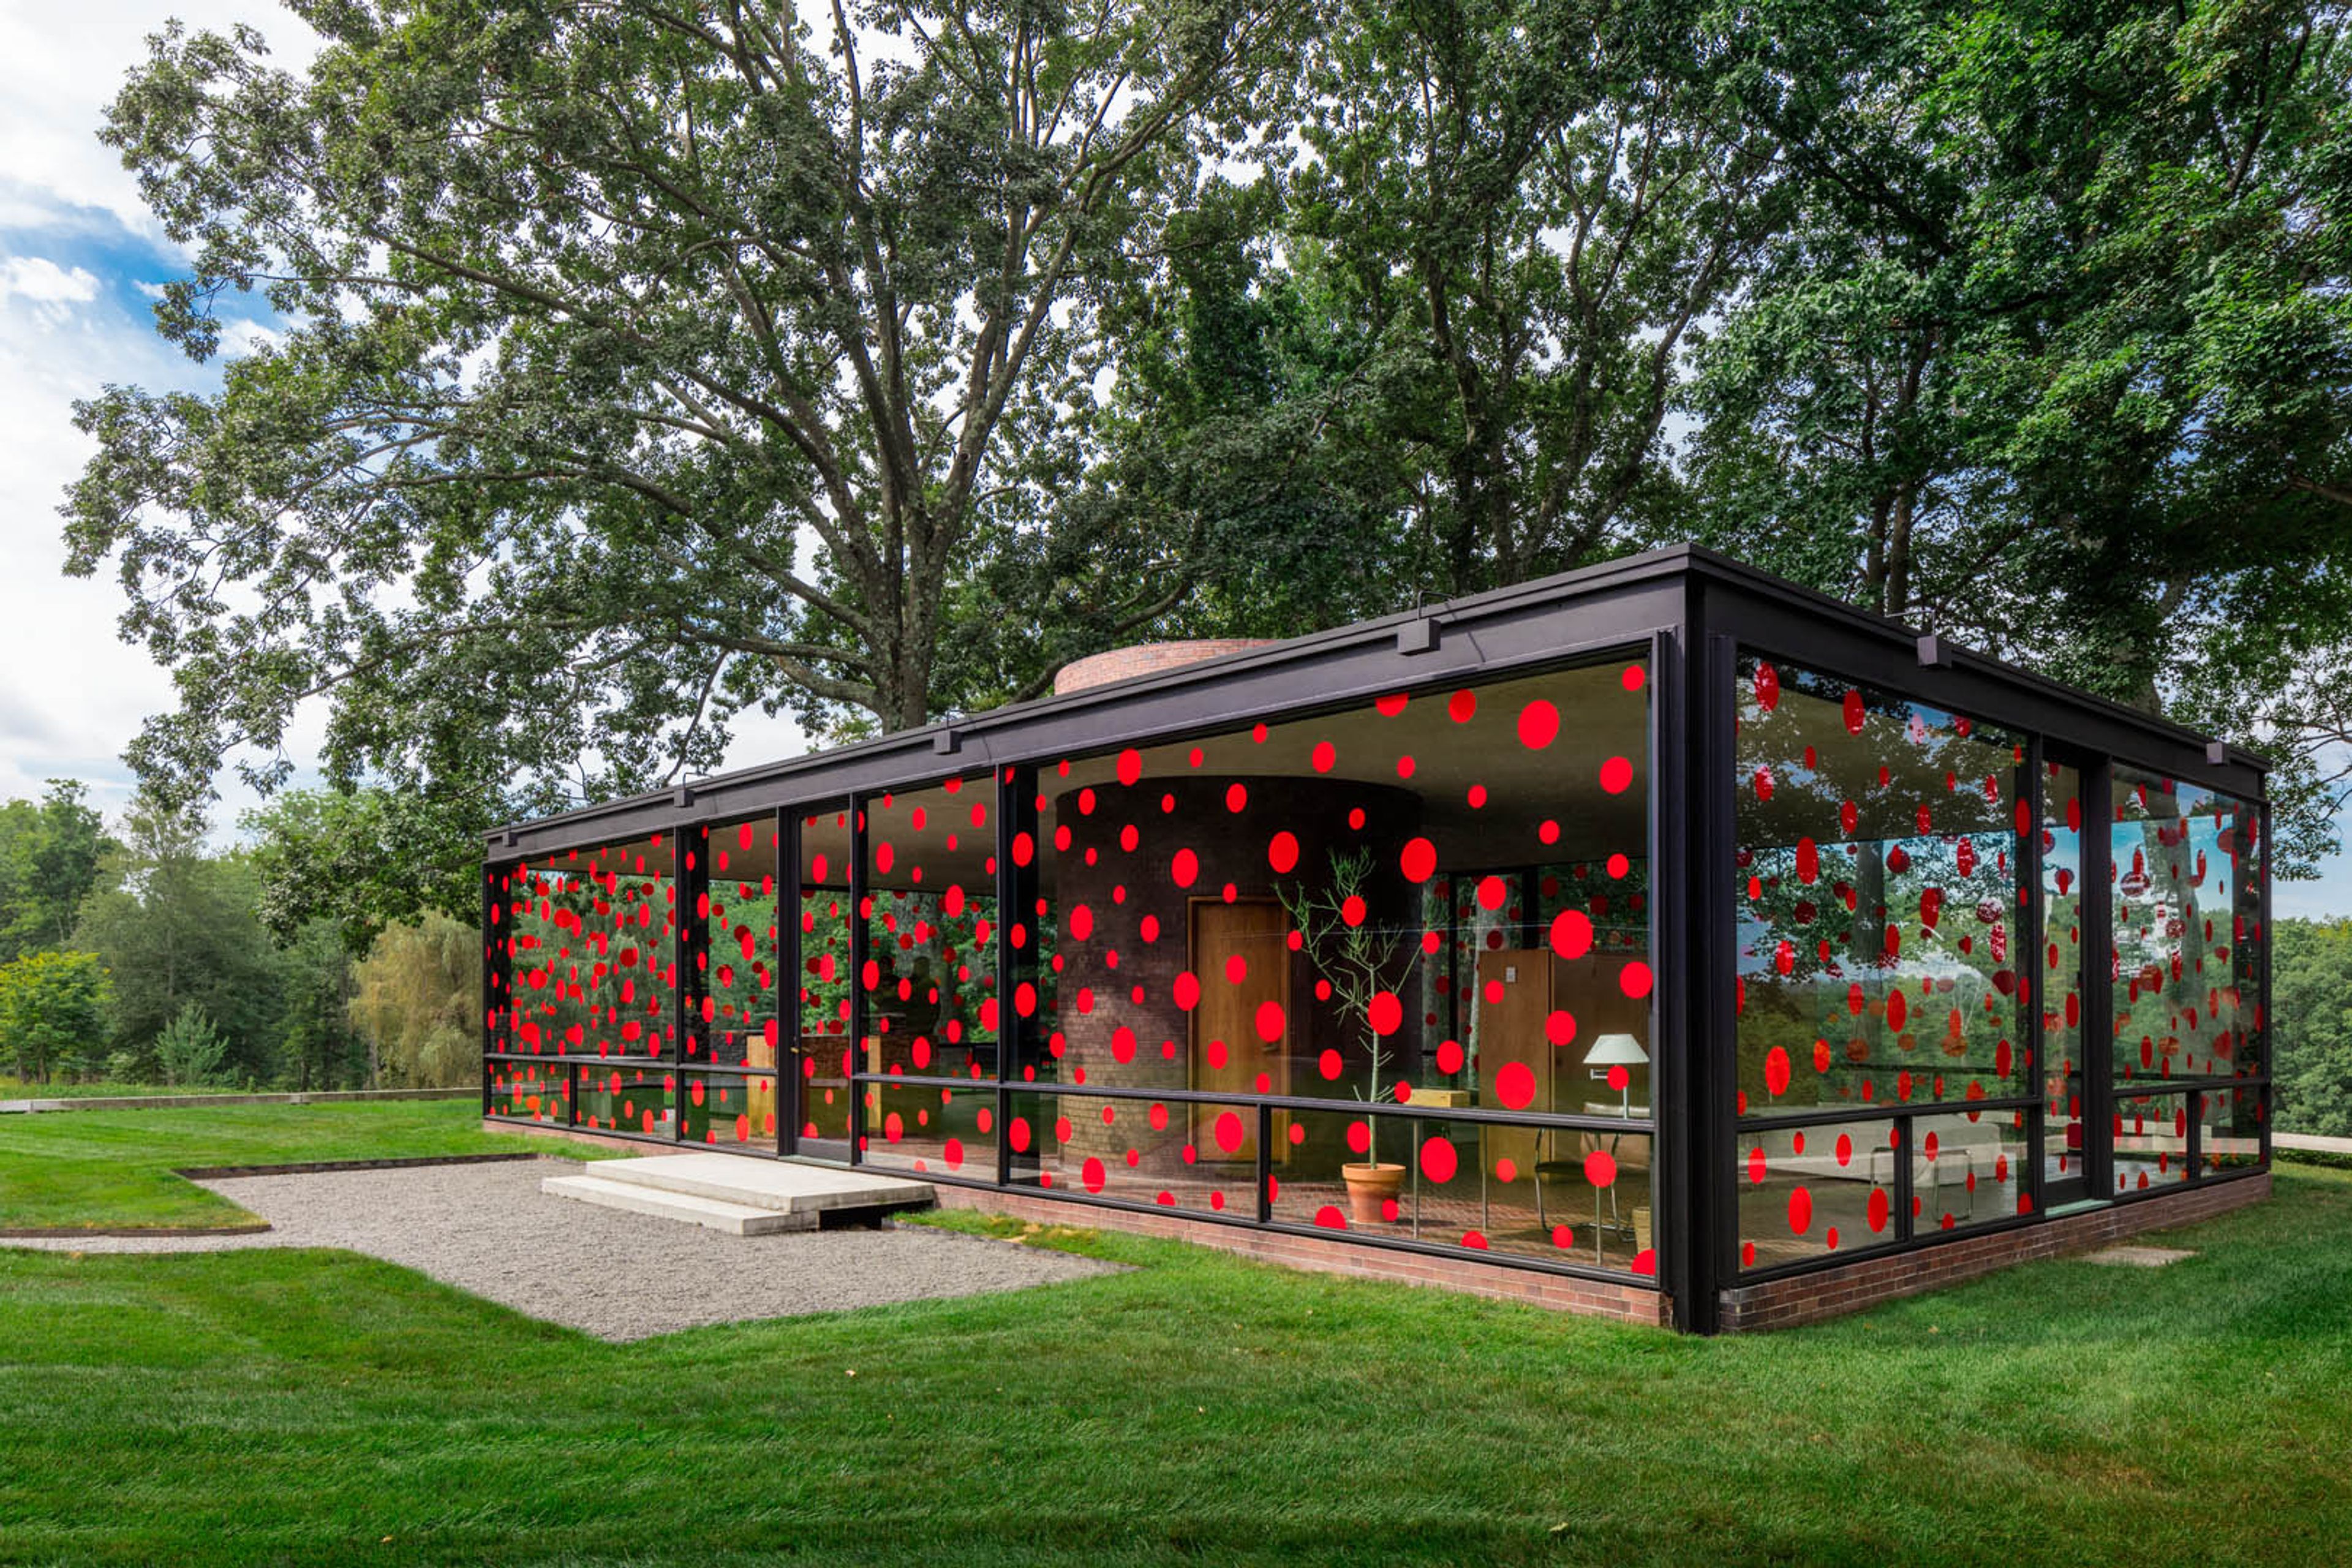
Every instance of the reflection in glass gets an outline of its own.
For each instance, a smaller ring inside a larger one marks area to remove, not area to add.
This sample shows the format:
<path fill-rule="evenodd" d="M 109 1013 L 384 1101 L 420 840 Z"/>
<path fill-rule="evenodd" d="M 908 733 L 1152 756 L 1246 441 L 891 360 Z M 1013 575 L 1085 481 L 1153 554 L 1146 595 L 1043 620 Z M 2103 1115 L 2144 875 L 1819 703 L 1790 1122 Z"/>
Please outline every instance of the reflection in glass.
<path fill-rule="evenodd" d="M 2018 1093 L 2026 1067 L 2017 1044 L 2019 973 L 2010 947 L 2021 901 L 2023 749 L 2019 738 L 1916 701 L 1750 656 L 1743 660 L 1735 770 L 1738 907 L 1738 1110 L 1744 1116 L 1822 1107 L 1955 1102 Z"/>

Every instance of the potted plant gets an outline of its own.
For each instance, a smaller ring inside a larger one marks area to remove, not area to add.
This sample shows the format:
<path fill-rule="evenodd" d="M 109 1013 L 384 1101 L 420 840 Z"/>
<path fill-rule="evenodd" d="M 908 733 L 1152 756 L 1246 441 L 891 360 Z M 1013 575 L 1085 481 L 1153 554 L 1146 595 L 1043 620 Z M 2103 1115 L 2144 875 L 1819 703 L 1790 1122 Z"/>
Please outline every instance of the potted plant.
<path fill-rule="evenodd" d="M 1360 1101 L 1377 1099 L 1391 1053 L 1382 1036 L 1369 1024 L 1371 1003 L 1376 994 L 1397 991 L 1411 970 L 1412 948 L 1401 933 L 1381 929 L 1370 918 L 1367 892 L 1374 862 L 1370 849 L 1329 853 L 1329 874 L 1320 889 L 1311 889 L 1304 879 L 1286 888 L 1277 881 L 1276 892 L 1305 953 L 1331 989 L 1331 999 L 1346 1026 L 1360 1030 L 1368 1046 L 1369 1068 L 1367 1084 L 1350 1089 Z M 1363 1225 L 1389 1220 L 1406 1177 L 1405 1164 L 1380 1160 L 1376 1138 L 1368 1143 L 1365 1160 L 1342 1163 L 1340 1173 L 1348 1191 L 1352 1221 Z"/>

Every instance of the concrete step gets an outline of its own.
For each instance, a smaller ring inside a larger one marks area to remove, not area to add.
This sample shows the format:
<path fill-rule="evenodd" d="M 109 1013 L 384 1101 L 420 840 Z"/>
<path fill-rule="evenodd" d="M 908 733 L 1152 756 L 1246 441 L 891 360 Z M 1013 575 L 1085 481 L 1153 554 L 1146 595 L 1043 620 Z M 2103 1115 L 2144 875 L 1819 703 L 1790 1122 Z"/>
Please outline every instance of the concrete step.
<path fill-rule="evenodd" d="M 614 1209 L 688 1223 L 735 1236 L 752 1236 L 816 1228 L 821 1222 L 818 1213 L 797 1214 L 632 1183 L 608 1181 L 597 1175 L 552 1176 L 542 1180 L 541 1192 Z"/>
<path fill-rule="evenodd" d="M 587 1169 L 599 1181 L 801 1215 L 872 1212 L 927 1206 L 936 1200 L 931 1184 L 866 1170 L 850 1170 L 718 1153 L 686 1153 L 597 1162 Z"/>

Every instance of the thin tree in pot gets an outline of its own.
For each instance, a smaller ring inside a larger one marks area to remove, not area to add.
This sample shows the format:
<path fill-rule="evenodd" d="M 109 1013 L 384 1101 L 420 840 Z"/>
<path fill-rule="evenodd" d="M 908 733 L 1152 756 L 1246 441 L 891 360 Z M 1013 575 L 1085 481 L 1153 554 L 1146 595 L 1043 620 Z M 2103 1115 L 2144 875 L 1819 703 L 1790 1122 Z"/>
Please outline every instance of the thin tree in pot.
<path fill-rule="evenodd" d="M 1371 1025 L 1374 997 L 1397 993 L 1410 973 L 1413 950 L 1402 933 L 1374 922 L 1367 895 L 1375 858 L 1369 848 L 1329 852 L 1329 874 L 1318 889 L 1303 879 L 1290 885 L 1276 882 L 1276 893 L 1306 955 L 1327 983 L 1343 1028 L 1360 1033 L 1366 1044 L 1369 1069 L 1365 1084 L 1351 1088 L 1357 1099 L 1368 1102 L 1379 1098 L 1392 1053 L 1384 1036 Z M 1391 1217 L 1385 1206 L 1401 1192 L 1405 1173 L 1404 1164 L 1380 1161 L 1376 1136 L 1366 1147 L 1367 1160 L 1340 1166 L 1356 1223 L 1375 1223 Z M 1367 1119 L 1376 1132 L 1378 1119 Z"/>

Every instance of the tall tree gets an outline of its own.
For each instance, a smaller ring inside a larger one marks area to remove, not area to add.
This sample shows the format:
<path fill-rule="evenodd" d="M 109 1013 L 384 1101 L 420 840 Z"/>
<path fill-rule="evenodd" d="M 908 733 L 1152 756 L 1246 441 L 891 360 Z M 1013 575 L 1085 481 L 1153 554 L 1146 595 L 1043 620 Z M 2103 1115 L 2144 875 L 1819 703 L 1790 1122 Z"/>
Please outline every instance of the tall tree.
<path fill-rule="evenodd" d="M 1422 465 L 1406 519 L 1427 536 L 1439 566 L 1435 588 L 1458 593 L 1558 570 L 1611 552 L 1671 490 L 1664 431 L 1684 358 L 1706 318 L 1738 281 L 1773 213 L 1771 142 L 1721 114 L 1693 7 L 1667 0 L 1595 6 L 1549 0 L 1412 0 L 1404 5 L 1342 4 L 1310 50 L 1293 108 L 1307 156 L 1286 179 L 1290 232 L 1320 247 L 1370 330 L 1396 413 L 1390 437 L 1406 440 Z"/>
<path fill-rule="evenodd" d="M 86 900 L 75 944 L 98 955 L 111 977 L 110 1028 L 115 1047 L 145 1058 L 155 1037 L 191 1003 L 198 1006 L 230 1039 L 226 1066 L 240 1078 L 268 1080 L 277 1075 L 280 1013 L 278 954 L 257 913 L 260 881 L 244 856 L 210 854 L 205 843 L 206 826 L 202 814 L 146 800 L 136 804 L 124 818 L 124 847 L 109 866 L 109 884 Z"/>
<path fill-rule="evenodd" d="M 46 1082 L 59 1066 L 99 1059 L 109 998 L 108 974 L 97 956 L 82 952 L 39 952 L 26 954 L 0 967 L 0 1048 L 5 1048 L 17 1074 L 28 1081 Z"/>
<path fill-rule="evenodd" d="M 71 571 L 116 560 L 129 604 L 122 628 L 175 672 L 179 708 L 151 721 L 130 754 L 145 776 L 189 791 L 239 749 L 274 759 L 300 701 L 329 699 L 328 769 L 345 786 L 372 776 L 440 804 L 439 847 L 506 815 L 651 784 L 716 763 L 730 716 L 750 703 L 793 706 L 823 726 L 898 728 L 1003 692 L 960 686 L 940 651 L 962 626 L 1004 614 L 967 591 L 991 538 L 1035 525 L 1024 460 L 1051 443 L 1055 414 L 1090 397 L 1090 291 L 1130 264 L 1192 182 L 1193 140 L 1275 31 L 1268 0 L 1091 5 L 838 3 L 813 27 L 777 0 L 676 6 L 651 0 L 362 0 L 296 5 L 326 45 L 305 73 L 270 68 L 260 36 L 163 33 L 110 109 L 105 132 L 195 268 L 158 306 L 163 332 L 201 359 L 220 348 L 222 299 L 257 288 L 287 323 L 283 340 L 231 363 L 214 397 L 112 388 L 78 411 L 100 447 L 68 500 Z M 1109 581 L 1087 596 L 1100 636 L 1162 606 L 1168 584 Z"/>
<path fill-rule="evenodd" d="M 30 951 L 64 948 L 70 943 L 79 908 L 98 881 L 103 859 L 119 846 L 106 834 L 100 815 L 85 803 L 86 787 L 78 781 L 52 779 L 39 803 L 15 799 L 0 806 L 0 963 Z"/>
<path fill-rule="evenodd" d="M 1772 0 L 1718 12 L 1717 47 L 1741 111 L 1782 148 L 1799 211 L 1706 352 L 1693 401 L 1703 535 L 1828 588 L 2151 709 L 2165 708 L 2290 754 L 2285 787 L 2303 801 L 2276 847 L 2294 870 L 2327 837 L 2325 792 L 2309 755 L 2340 718 L 2288 679 L 2295 663 L 2352 650 L 2352 59 L 2342 7 L 2321 3 L 2157 5 L 2148 0 L 1952 0 L 1875 12 Z"/>
<path fill-rule="evenodd" d="M 388 927 L 357 967 L 349 1017 L 365 1040 L 381 1079 L 388 1087 L 442 1087 L 478 1081 L 480 1068 L 480 937 L 472 926 L 441 915 L 429 915 L 420 923 Z"/>

